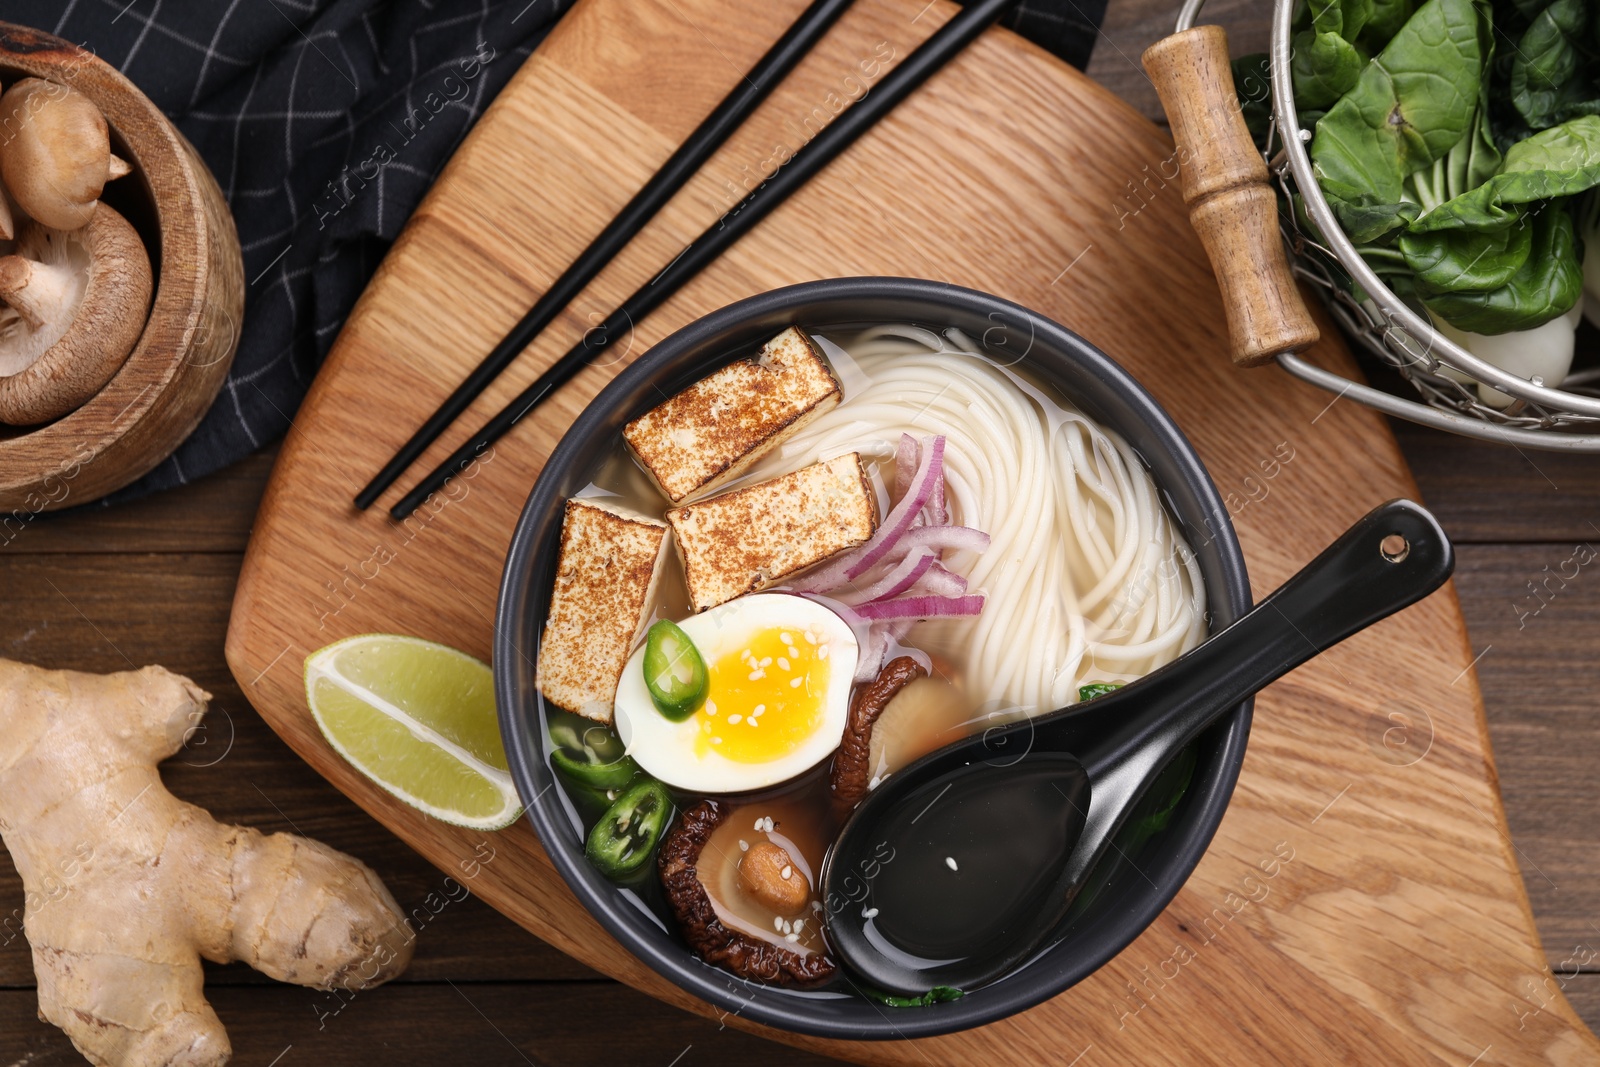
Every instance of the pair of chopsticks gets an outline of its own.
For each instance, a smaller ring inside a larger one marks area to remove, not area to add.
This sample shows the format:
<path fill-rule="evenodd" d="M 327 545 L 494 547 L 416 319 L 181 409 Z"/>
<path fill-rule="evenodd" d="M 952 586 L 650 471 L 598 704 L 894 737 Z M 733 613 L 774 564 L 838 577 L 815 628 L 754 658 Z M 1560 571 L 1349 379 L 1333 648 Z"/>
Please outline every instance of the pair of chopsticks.
<path fill-rule="evenodd" d="M 645 317 L 753 227 L 1007 11 L 1019 0 L 973 0 L 892 70 L 874 88 L 815 135 L 784 164 L 686 248 L 656 276 L 626 299 L 599 327 L 594 328 L 390 509 L 393 519 L 403 520 L 450 478 L 463 471 L 554 390 L 572 378 L 604 350 L 608 337 L 624 336 L 628 328 Z M 618 215 L 355 498 L 357 508 L 368 508 L 482 391 L 654 216 L 813 46 L 854 0 L 816 0 Z"/>

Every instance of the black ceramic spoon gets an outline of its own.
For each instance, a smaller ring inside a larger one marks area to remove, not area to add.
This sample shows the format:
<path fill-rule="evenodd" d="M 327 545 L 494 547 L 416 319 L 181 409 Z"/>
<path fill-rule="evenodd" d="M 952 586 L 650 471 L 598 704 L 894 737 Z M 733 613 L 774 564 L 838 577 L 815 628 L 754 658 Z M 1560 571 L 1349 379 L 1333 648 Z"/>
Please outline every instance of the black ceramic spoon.
<path fill-rule="evenodd" d="M 1454 551 L 1432 515 L 1415 503 L 1396 499 L 1375 509 L 1249 613 L 1173 663 L 1134 683 L 1084 704 L 992 730 L 936 751 L 886 778 L 857 808 L 830 852 L 822 879 L 831 943 L 851 971 L 884 990 L 913 996 L 940 985 L 968 990 L 1003 976 L 1028 959 L 1059 924 L 1078 891 L 1157 772 L 1217 719 L 1290 670 L 1349 636 L 1428 595 L 1450 577 Z"/>

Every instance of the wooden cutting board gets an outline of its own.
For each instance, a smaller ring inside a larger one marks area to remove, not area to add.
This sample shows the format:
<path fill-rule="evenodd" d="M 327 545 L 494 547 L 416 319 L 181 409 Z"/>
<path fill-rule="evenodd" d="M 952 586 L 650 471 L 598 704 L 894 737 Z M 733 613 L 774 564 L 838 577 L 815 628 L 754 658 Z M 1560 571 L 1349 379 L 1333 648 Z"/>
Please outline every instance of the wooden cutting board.
<path fill-rule="evenodd" d="M 237 593 L 226 651 L 233 672 L 258 710 L 310 764 L 445 871 L 477 871 L 472 890 L 542 938 L 604 972 L 686 1009 L 715 1015 L 630 957 L 577 904 L 525 825 L 486 838 L 429 820 L 375 788 L 326 747 L 305 707 L 300 668 L 307 652 L 352 633 L 395 630 L 446 642 L 487 659 L 500 565 L 518 509 L 563 428 L 619 367 L 594 367 L 563 389 L 443 496 L 402 526 L 350 507 L 351 496 L 792 20 L 804 0 L 582 0 L 488 110 L 382 265 L 295 419 L 261 510 Z M 1203 863 L 1156 924 L 1095 976 L 1046 1005 L 981 1030 L 910 1043 L 851 1043 L 766 1034 L 863 1063 L 1594 1063 L 1600 1048 L 1557 991 L 1538 941 L 1504 819 L 1462 616 L 1450 589 L 1334 649 L 1265 692 L 1233 803 Z M 1167 136 L 1102 89 L 1019 37 L 995 29 L 721 260 L 613 348 L 622 363 L 685 322 L 740 297 L 803 279 L 862 274 L 920 275 L 990 290 L 1066 323 L 1131 368 L 1192 437 L 1234 514 L 1257 596 L 1273 588 L 1376 502 L 1416 490 L 1382 418 L 1268 369 L 1242 373 L 1229 364 L 1216 285 L 1181 209 Z M 945 0 L 863 0 L 715 161 L 426 460 L 425 470 L 783 158 L 951 14 Z M 1328 341 L 1315 357 L 1349 372 L 1348 354 Z"/>

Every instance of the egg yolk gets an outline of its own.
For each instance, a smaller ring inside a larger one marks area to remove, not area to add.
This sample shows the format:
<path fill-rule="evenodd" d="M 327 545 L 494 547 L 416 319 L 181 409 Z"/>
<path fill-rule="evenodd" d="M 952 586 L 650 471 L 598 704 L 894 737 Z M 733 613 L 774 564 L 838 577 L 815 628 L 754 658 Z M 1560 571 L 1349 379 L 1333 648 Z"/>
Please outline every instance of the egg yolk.
<path fill-rule="evenodd" d="M 707 699 L 693 717 L 696 726 L 695 749 L 701 758 L 712 751 L 740 763 L 764 763 L 779 759 L 798 749 L 822 724 L 830 670 L 828 636 L 800 628 L 773 628 L 756 631 L 746 642 L 709 665 Z"/>

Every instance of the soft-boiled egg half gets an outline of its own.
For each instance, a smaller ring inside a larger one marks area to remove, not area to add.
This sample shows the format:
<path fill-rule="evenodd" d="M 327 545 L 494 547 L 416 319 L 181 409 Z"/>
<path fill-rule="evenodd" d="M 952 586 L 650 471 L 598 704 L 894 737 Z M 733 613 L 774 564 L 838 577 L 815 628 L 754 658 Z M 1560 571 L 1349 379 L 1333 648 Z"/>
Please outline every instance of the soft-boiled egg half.
<path fill-rule="evenodd" d="M 695 793 L 734 793 L 763 788 L 791 779 L 815 766 L 838 747 L 845 725 L 859 647 L 849 626 L 836 614 L 814 601 L 787 594 L 750 594 L 678 623 L 697 648 L 707 667 L 708 685 L 704 704 L 684 721 L 671 721 L 654 707 L 644 677 L 642 646 L 628 661 L 615 698 L 615 725 L 630 755 L 650 774 L 670 786 Z"/>

